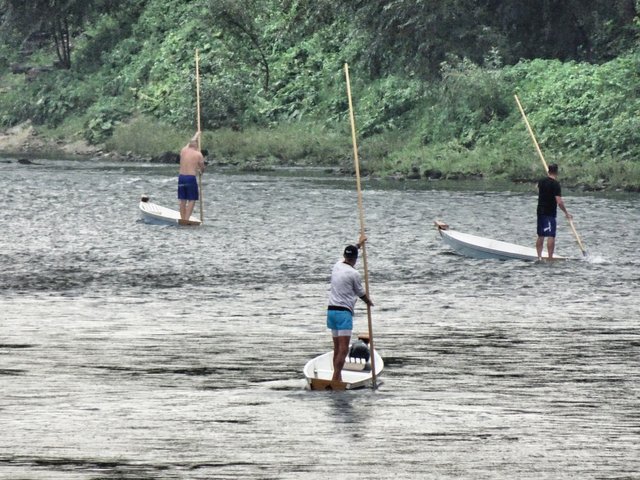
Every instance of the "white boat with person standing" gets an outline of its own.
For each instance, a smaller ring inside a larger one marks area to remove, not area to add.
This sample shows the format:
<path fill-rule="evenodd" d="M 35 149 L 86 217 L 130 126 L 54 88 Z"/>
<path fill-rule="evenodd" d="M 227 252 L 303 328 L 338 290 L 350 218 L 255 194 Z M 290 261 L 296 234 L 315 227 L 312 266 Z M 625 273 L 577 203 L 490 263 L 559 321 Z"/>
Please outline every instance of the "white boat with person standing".
<path fill-rule="evenodd" d="M 450 247 L 458 254 L 469 257 L 479 259 L 510 260 L 539 261 L 536 249 L 532 247 L 527 247 L 503 241 L 483 237 L 471 234 L 460 232 L 450 229 L 446 223 L 439 221 L 435 221 L 434 223 L 444 244 Z M 552 260 L 565 260 L 565 257 L 555 255 Z M 546 251 L 543 251 L 543 260 L 548 261 L 547 255 Z"/>
<path fill-rule="evenodd" d="M 334 350 L 323 354 L 308 361 L 303 369 L 310 390 L 344 390 L 370 386 L 374 389 L 378 387 L 377 378 L 384 368 L 384 362 L 374 347 L 371 308 L 373 304 L 369 292 L 369 283 L 366 248 L 366 239 L 358 153 L 348 66 L 345 62 L 344 67 L 350 116 L 360 228 L 360 237 L 358 242 L 345 248 L 342 261 L 338 261 L 334 266 L 332 272 L 326 321 L 332 335 Z M 355 303 L 359 298 L 366 303 L 367 311 L 368 334 L 359 336 L 356 342 L 350 342 L 353 325 L 353 314 Z M 362 252 L 362 261 L 364 273 L 364 288 L 361 282 L 359 273 L 354 269 L 360 248 Z"/>
<path fill-rule="evenodd" d="M 384 367 L 384 361 L 377 351 L 374 351 L 374 362 L 371 361 L 371 355 L 368 335 L 363 334 L 358 336 L 358 340 L 351 343 L 342 372 L 342 385 L 332 382 L 333 370 L 333 352 L 324 353 L 308 361 L 303 370 L 309 388 L 313 390 L 348 390 L 360 388 L 371 385 L 373 375 L 371 363 L 375 366 L 375 374 L 380 376 Z"/>
<path fill-rule="evenodd" d="M 587 256 L 586 250 L 575 228 L 572 218 L 564 205 L 560 192 L 560 187 L 556 180 L 557 170 L 557 164 L 548 165 L 544 157 L 518 96 L 514 95 L 515 100 L 545 171 L 546 176 L 545 181 L 552 181 L 558 186 L 553 189 L 545 188 L 549 192 L 546 199 L 541 200 L 542 193 L 539 193 L 538 213 L 538 236 L 535 248 L 526 247 L 515 244 L 451 230 L 447 224 L 438 220 L 434 222 L 443 242 L 461 255 L 481 259 L 494 259 L 505 260 L 514 259 L 530 261 L 547 261 L 564 260 L 565 258 L 554 254 L 555 242 L 555 226 L 556 206 L 563 210 L 569 225 L 583 256 Z M 547 232 L 540 227 L 540 215 L 552 216 Z M 542 191 L 542 183 L 538 182 L 539 191 Z M 552 205 L 548 207 L 541 210 L 541 205 Z M 545 237 L 547 241 L 545 250 L 544 245 Z M 547 199 L 551 195 L 551 200 Z"/>
<path fill-rule="evenodd" d="M 139 208 L 142 220 L 146 223 L 152 224 L 167 225 L 199 226 L 202 222 L 196 217 L 192 215 L 188 220 L 182 220 L 179 211 L 170 209 L 151 202 L 149 196 L 145 195 L 142 195 L 139 204 Z"/>
<path fill-rule="evenodd" d="M 178 195 L 180 211 L 173 210 L 150 202 L 149 196 L 143 194 L 140 200 L 139 207 L 143 221 L 147 223 L 170 225 L 193 226 L 201 226 L 204 220 L 202 181 L 202 175 L 205 165 L 201 147 L 200 85 L 199 66 L 199 52 L 196 48 L 195 56 L 196 102 L 196 119 L 197 131 L 185 146 L 180 150 L 180 167 L 178 181 Z M 196 201 L 199 202 L 199 218 L 195 217 L 192 213 Z"/>

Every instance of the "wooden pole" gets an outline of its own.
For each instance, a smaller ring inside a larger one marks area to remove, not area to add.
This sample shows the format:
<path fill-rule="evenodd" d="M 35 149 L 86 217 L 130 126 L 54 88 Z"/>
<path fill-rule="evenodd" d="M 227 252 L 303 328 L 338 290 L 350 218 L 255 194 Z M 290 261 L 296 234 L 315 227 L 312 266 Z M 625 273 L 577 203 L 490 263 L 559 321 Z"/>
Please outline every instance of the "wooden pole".
<path fill-rule="evenodd" d="M 354 156 L 354 162 L 356 177 L 357 197 L 360 225 L 360 235 L 364 237 L 365 229 L 364 214 L 360 178 L 359 159 L 356 138 L 355 120 L 354 115 L 351 92 L 348 64 L 344 63 L 344 69 L 345 73 L 348 99 L 352 140 Z M 371 305 L 367 304 L 367 314 L 368 324 L 369 342 L 371 354 L 372 388 L 377 388 L 376 376 L 374 340 L 372 325 Z M 366 251 L 366 242 L 362 243 L 362 254 L 365 285 L 365 292 L 368 298 L 370 298 L 369 288 L 368 267 Z"/>
<path fill-rule="evenodd" d="M 516 93 L 514 97 L 521 114 L 535 147 L 541 161 L 544 167 L 546 173 L 548 173 L 548 167 L 534 133 L 531 127 L 525 112 Z M 577 231 L 571 218 L 567 217 L 568 222 L 576 240 L 581 251 L 584 257 L 586 255 L 586 251 Z"/>
<path fill-rule="evenodd" d="M 196 87 L 196 95 L 197 111 L 196 115 L 197 129 L 198 132 L 201 132 L 200 103 L 200 88 L 199 65 L 199 57 L 198 48 L 195 51 L 195 65 Z M 200 221 L 203 224 L 203 201 L 202 178 L 202 172 L 198 172 L 198 177 L 199 203 Z M 198 137 L 198 151 L 202 152 L 201 151 L 201 133 Z"/>
<path fill-rule="evenodd" d="M 544 167 L 545 173 L 548 173 L 548 166 L 545 160 L 534 133 L 531 127 L 527 117 L 516 93 L 514 97 L 527 128 L 535 147 L 541 161 Z"/>

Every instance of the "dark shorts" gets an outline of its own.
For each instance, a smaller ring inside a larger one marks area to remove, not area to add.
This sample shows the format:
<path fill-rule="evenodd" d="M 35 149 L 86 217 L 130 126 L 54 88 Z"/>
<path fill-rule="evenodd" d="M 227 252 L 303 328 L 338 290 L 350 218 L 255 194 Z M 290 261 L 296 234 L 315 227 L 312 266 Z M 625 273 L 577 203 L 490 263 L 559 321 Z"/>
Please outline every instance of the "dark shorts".
<path fill-rule="evenodd" d="M 178 199 L 183 200 L 198 200 L 199 198 L 198 183 L 195 175 L 179 175 L 178 182 Z"/>
<path fill-rule="evenodd" d="M 556 217 L 549 216 L 543 215 L 538 215 L 537 220 L 537 235 L 541 237 L 556 237 Z"/>

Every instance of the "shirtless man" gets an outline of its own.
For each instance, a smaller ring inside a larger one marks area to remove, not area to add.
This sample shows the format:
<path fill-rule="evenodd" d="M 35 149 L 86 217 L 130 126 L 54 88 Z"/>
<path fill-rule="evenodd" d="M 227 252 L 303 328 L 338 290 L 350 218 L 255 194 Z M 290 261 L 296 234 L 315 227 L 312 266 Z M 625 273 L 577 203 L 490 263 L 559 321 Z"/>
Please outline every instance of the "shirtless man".
<path fill-rule="evenodd" d="M 204 157 L 198 149 L 198 141 L 201 132 L 198 131 L 190 140 L 188 144 L 180 150 L 180 163 L 178 183 L 178 194 L 180 214 L 182 220 L 188 220 L 191 216 L 196 202 L 199 198 L 198 184 L 196 174 L 204 172 Z"/>

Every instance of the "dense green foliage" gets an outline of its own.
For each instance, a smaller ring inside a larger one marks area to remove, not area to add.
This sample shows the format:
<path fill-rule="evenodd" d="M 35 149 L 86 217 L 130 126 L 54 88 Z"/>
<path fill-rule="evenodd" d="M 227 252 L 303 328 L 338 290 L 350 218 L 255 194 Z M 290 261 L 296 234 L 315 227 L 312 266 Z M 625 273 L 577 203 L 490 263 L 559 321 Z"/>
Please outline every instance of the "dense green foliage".
<path fill-rule="evenodd" d="M 602 61 L 609 60 L 634 43 L 633 19 L 637 15 L 635 0 L 451 0 L 447 1 L 387 0 L 365 0 L 356 3 L 355 14 L 362 25 L 375 33 L 371 47 L 365 53 L 373 72 L 385 71 L 391 66 L 403 68 L 407 72 L 418 72 L 424 75 L 437 75 L 439 64 L 449 56 L 466 57 L 478 64 L 482 63 L 491 49 L 497 49 L 507 64 L 515 64 L 521 59 L 537 58 L 584 61 Z"/>
<path fill-rule="evenodd" d="M 39 29 L 25 29 L 25 14 L 38 16 L 39 1 L 0 0 L 0 67 L 14 64 L 41 67 L 60 60 L 50 19 L 67 18 L 73 47 L 66 68 L 0 76 L 0 126 L 10 127 L 26 120 L 71 136 L 79 132 L 87 141 L 146 155 L 178 148 L 195 127 L 196 108 L 194 51 L 199 49 L 201 118 L 206 142 L 217 158 L 241 157 L 266 164 L 281 163 L 346 164 L 350 161 L 348 113 L 343 66 L 349 62 L 362 160 L 367 170 L 385 174 L 498 175 L 514 179 L 532 179 L 542 171 L 512 95 L 518 92 L 545 154 L 566 166 L 564 177 L 590 185 L 640 186 L 640 59 L 636 0 L 423 1 L 419 0 L 374 0 L 346 2 L 335 0 L 160 0 L 43 2 L 59 12 L 39 16 Z M 50 43 L 32 35 L 43 31 L 52 35 Z"/>
<path fill-rule="evenodd" d="M 0 5 L 0 12 L 5 20 L 3 23 L 5 39 L 22 41 L 31 39 L 48 40 L 55 46 L 58 66 L 68 70 L 71 66 L 71 46 L 74 36 L 81 34 L 84 24 L 101 13 L 114 11 L 123 2 L 119 0 L 4 0 Z"/>

